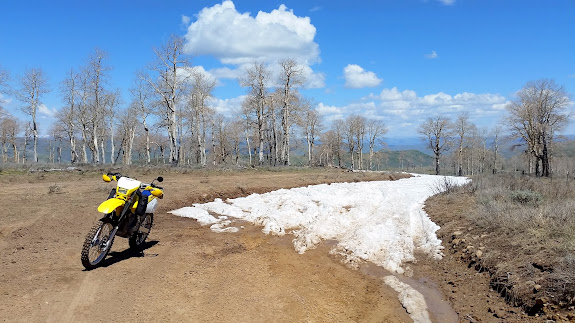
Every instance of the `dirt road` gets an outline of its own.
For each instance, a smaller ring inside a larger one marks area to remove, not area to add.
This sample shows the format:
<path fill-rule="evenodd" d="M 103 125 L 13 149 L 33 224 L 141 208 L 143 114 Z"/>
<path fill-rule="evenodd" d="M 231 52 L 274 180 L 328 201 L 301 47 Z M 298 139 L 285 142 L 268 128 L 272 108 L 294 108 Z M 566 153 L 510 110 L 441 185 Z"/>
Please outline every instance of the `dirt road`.
<path fill-rule="evenodd" d="M 127 240 L 118 237 L 103 267 L 84 272 L 79 256 L 85 234 L 98 218 L 96 208 L 114 185 L 101 182 L 100 173 L 60 172 L 25 174 L 1 174 L 0 253 L 0 318 L 6 322 L 97 322 L 111 319 L 126 322 L 367 322 L 411 322 L 395 293 L 378 278 L 347 268 L 330 256 L 324 246 L 301 255 L 294 251 L 289 237 L 271 237 L 248 225 L 237 233 L 217 234 L 189 219 L 176 217 L 165 212 L 196 202 L 210 201 L 217 197 L 227 198 L 284 188 L 336 181 L 381 180 L 388 177 L 380 174 L 358 174 L 339 171 L 265 172 L 193 172 L 186 174 L 160 171 L 146 175 L 134 172 L 127 174 L 143 180 L 151 180 L 154 176 L 163 175 L 166 195 L 156 214 L 154 227 L 143 253 L 137 254 L 127 251 Z"/>

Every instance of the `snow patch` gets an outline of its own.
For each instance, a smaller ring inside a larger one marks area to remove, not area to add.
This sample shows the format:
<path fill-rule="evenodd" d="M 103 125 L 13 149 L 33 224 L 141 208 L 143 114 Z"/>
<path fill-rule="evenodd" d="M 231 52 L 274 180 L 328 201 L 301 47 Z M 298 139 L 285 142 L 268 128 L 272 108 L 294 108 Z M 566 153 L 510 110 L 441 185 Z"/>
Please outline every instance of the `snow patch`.
<path fill-rule="evenodd" d="M 415 323 L 430 323 L 431 321 L 427 309 L 427 305 L 423 295 L 407 284 L 401 282 L 397 277 L 389 275 L 383 278 L 382 280 L 399 294 L 398 297 L 401 303 Z"/>
<path fill-rule="evenodd" d="M 211 224 L 219 223 L 219 220 L 212 216 L 205 210 L 200 208 L 194 207 L 185 207 L 179 209 L 167 212 L 177 216 L 186 217 L 192 218 L 196 220 L 203 226 Z"/>
<path fill-rule="evenodd" d="M 414 253 L 419 250 L 434 258 L 442 258 L 441 242 L 434 233 L 440 228 L 431 221 L 423 210 L 423 203 L 445 180 L 444 176 L 418 175 L 410 178 L 393 181 L 323 184 L 291 189 L 283 189 L 263 194 L 254 194 L 241 198 L 224 200 L 218 199 L 211 202 L 178 209 L 169 212 L 176 215 L 194 218 L 202 225 L 211 225 L 211 229 L 217 232 L 236 232 L 238 228 L 225 229 L 233 222 L 232 218 L 240 219 L 262 227 L 263 233 L 279 235 L 293 234 L 294 249 L 301 254 L 325 240 L 337 241 L 331 252 L 342 256 L 350 263 L 370 261 L 394 273 L 404 273 L 402 264 L 415 260 Z M 458 177 L 448 177 L 449 182 L 459 185 L 464 184 L 469 179 Z M 222 215 L 217 218 L 211 214 Z"/>

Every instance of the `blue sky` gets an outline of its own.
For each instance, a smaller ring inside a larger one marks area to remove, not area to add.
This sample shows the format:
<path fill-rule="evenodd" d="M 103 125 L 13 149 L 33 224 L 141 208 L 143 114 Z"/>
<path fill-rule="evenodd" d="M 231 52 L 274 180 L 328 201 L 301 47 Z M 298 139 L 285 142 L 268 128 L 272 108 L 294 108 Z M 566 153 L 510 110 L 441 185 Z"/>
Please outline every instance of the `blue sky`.
<path fill-rule="evenodd" d="M 326 122 L 353 113 L 381 119 L 389 126 L 388 137 L 416 137 L 416 128 L 425 118 L 438 114 L 453 116 L 467 110 L 473 122 L 486 128 L 494 126 L 505 113 L 504 106 L 527 81 L 550 77 L 575 96 L 575 0 L 526 1 L 458 0 L 384 0 L 330 1 L 326 0 L 242 1 L 169 0 L 111 1 L 21 1 L 5 0 L 0 3 L 0 66 L 9 71 L 13 79 L 19 78 L 27 68 L 42 67 L 48 76 L 52 92 L 44 97 L 39 129 L 45 133 L 53 119 L 51 114 L 62 106 L 58 88 L 67 71 L 84 64 L 95 48 L 105 50 L 109 56 L 107 64 L 111 66 L 110 88 L 121 88 L 126 106 L 131 99 L 128 91 L 136 73 L 154 59 L 153 48 L 159 47 L 173 34 L 185 36 L 192 65 L 200 66 L 219 81 L 213 104 L 221 113 L 228 113 L 237 107 L 246 91 L 238 86 L 237 78 L 246 64 L 258 60 L 272 64 L 285 55 L 295 59 L 305 67 L 308 81 L 303 93 L 317 102 Z M 6 107 L 21 118 L 26 117 L 16 111 L 21 103 L 5 95 Z"/>

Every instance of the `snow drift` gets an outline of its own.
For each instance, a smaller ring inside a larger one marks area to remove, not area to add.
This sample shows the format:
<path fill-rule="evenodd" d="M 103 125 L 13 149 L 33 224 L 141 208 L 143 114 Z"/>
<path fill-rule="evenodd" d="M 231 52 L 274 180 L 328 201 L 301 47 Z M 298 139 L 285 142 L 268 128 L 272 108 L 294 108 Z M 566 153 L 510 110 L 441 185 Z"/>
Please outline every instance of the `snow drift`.
<path fill-rule="evenodd" d="M 434 193 L 446 179 L 442 176 L 426 175 L 414 175 L 414 177 L 393 181 L 325 184 L 291 189 L 283 189 L 263 194 L 255 194 L 242 198 L 215 201 L 183 208 L 169 212 L 175 215 L 194 218 L 202 225 L 211 225 L 212 230 L 219 232 L 233 232 L 240 229 L 233 226 L 235 217 L 263 227 L 262 231 L 267 234 L 292 234 L 294 247 L 297 252 L 303 253 L 308 249 L 313 248 L 323 240 L 333 240 L 337 242 L 331 252 L 345 257 L 351 262 L 363 260 L 370 261 L 394 273 L 404 273 L 403 263 L 414 260 L 414 251 L 419 250 L 435 258 L 441 258 L 441 241 L 436 237 L 435 233 L 439 227 L 431 221 L 423 210 L 424 201 Z M 463 184 L 469 179 L 457 177 L 447 177 L 448 182 L 457 185 Z"/>

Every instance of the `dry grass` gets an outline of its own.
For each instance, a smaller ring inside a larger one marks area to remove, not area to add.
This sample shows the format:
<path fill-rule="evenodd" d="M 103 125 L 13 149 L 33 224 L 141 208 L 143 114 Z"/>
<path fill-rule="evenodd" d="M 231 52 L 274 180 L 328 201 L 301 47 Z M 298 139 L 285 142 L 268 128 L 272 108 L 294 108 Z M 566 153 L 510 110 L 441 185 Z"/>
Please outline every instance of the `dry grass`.
<path fill-rule="evenodd" d="M 493 288 L 499 291 L 512 304 L 522 306 L 533 313 L 543 310 L 543 304 L 550 304 L 559 308 L 568 308 L 575 305 L 575 194 L 575 184 L 565 180 L 504 175 L 476 177 L 470 185 L 462 187 L 459 191 L 473 192 L 477 205 L 464 216 L 473 224 L 472 234 L 486 236 L 482 242 L 486 247 L 487 251 L 476 267 L 488 270 L 491 274 Z"/>

